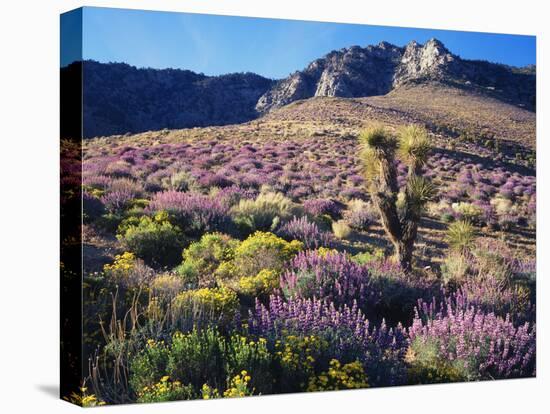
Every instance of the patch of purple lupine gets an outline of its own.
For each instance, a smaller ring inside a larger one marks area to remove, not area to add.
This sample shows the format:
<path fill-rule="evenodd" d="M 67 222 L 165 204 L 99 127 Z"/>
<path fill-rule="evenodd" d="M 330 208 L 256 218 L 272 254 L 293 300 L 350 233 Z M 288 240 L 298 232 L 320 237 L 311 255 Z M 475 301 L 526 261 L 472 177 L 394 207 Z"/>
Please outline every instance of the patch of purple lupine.
<path fill-rule="evenodd" d="M 101 175 L 97 175 L 83 174 L 83 185 L 99 189 L 104 189 L 108 187 L 112 181 L 112 178 L 107 176 Z"/>
<path fill-rule="evenodd" d="M 107 191 L 120 191 L 125 192 L 132 193 L 134 197 L 141 195 L 143 192 L 143 187 L 141 183 L 135 180 L 127 178 L 116 178 L 111 180 L 107 187 Z"/>
<path fill-rule="evenodd" d="M 408 331 L 411 341 L 437 342 L 438 346 L 440 357 L 448 361 L 459 361 L 463 363 L 473 379 L 508 378 L 534 376 L 536 372 L 535 360 L 536 342 L 536 326 L 527 322 L 515 328 L 509 317 L 504 318 L 484 311 L 468 303 L 465 297 L 451 297 L 438 305 L 435 300 L 430 303 L 420 301 L 415 311 L 415 317 L 412 325 Z"/>
<path fill-rule="evenodd" d="M 303 207 L 305 212 L 312 215 L 317 216 L 326 214 L 335 217 L 339 215 L 341 211 L 341 206 L 333 200 L 329 199 L 308 199 L 303 202 Z"/>
<path fill-rule="evenodd" d="M 167 191 L 156 193 L 146 208 L 146 212 L 154 213 L 160 211 L 167 211 L 175 216 L 184 231 L 196 232 L 199 231 L 205 232 L 219 230 L 226 224 L 229 219 L 228 213 L 229 207 L 216 198 L 197 193 L 189 192 Z"/>
<path fill-rule="evenodd" d="M 471 305 L 486 312 L 491 312 L 503 317 L 509 316 L 515 323 L 530 320 L 534 320 L 535 314 L 535 307 L 531 303 L 527 295 L 516 287 L 510 285 L 495 275 L 488 274 L 480 278 L 469 278 L 462 286 L 459 292 L 457 293 L 458 297 L 462 297 Z"/>
<path fill-rule="evenodd" d="M 229 179 L 221 175 L 209 172 L 205 172 L 198 178 L 198 182 L 201 187 L 208 188 L 215 187 L 224 188 L 233 185 L 233 182 Z"/>
<path fill-rule="evenodd" d="M 120 213 L 126 209 L 134 198 L 134 194 L 132 191 L 125 189 L 120 190 L 112 191 L 105 194 L 101 197 L 101 201 L 104 205 L 107 211 L 111 213 Z"/>
<path fill-rule="evenodd" d="M 394 328 L 388 327 L 383 320 L 379 327 L 371 325 L 355 303 L 351 306 L 336 307 L 333 303 L 318 299 L 291 299 L 286 301 L 279 296 L 271 296 L 267 306 L 263 305 L 257 299 L 254 311 L 250 311 L 248 328 L 252 334 L 270 338 L 278 338 L 286 332 L 301 335 L 317 335 L 328 339 L 331 346 L 332 356 L 344 360 L 352 355 L 359 358 L 365 365 L 371 386 L 384 385 L 395 385 L 403 383 L 405 379 L 405 368 L 403 362 L 409 342 L 405 329 L 399 324 Z"/>
<path fill-rule="evenodd" d="M 376 222 L 377 217 L 373 211 L 366 209 L 359 210 L 353 210 L 346 213 L 345 216 L 346 220 L 350 226 L 354 229 L 359 230 L 367 230 L 370 225 Z"/>
<path fill-rule="evenodd" d="M 291 240 L 298 240 L 304 243 L 305 249 L 316 249 L 320 247 L 331 247 L 334 242 L 334 238 L 330 232 L 320 230 L 318 226 L 313 222 L 311 222 L 304 216 L 300 218 L 295 217 L 291 220 L 280 227 L 277 232 L 283 238 Z"/>
<path fill-rule="evenodd" d="M 287 270 L 281 275 L 280 282 L 282 291 L 287 298 L 318 298 L 331 300 L 338 305 L 345 304 L 351 305 L 355 300 L 361 307 L 368 303 L 374 305 L 378 300 L 378 294 L 371 289 L 371 282 L 368 268 L 352 261 L 346 254 L 338 252 L 331 252 L 324 254 L 314 250 L 309 250 L 297 254 L 290 262 Z"/>

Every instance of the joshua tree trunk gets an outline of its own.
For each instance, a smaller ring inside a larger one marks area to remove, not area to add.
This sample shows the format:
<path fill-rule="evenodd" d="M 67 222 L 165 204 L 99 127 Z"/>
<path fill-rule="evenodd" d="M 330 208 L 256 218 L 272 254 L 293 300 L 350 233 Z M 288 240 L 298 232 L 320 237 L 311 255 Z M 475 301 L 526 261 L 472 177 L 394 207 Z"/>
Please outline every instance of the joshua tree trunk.
<path fill-rule="evenodd" d="M 373 202 L 378 209 L 383 227 L 394 248 L 394 257 L 406 273 L 411 272 L 414 245 L 418 231 L 418 226 L 425 203 L 433 196 L 434 190 L 430 183 L 421 177 L 421 168 L 424 162 L 429 147 L 425 131 L 414 127 L 409 127 L 401 137 L 399 149 L 406 157 L 408 165 L 407 184 L 402 194 L 403 199 L 398 202 L 400 191 L 398 184 L 395 158 L 396 142 L 385 131 L 378 129 L 367 131 L 363 138 L 364 147 L 363 156 L 368 187 Z"/>
<path fill-rule="evenodd" d="M 414 244 L 414 241 L 409 241 L 406 243 L 402 241 L 398 241 L 394 243 L 395 259 L 400 265 L 405 272 L 408 273 L 412 271 L 412 260 Z"/>

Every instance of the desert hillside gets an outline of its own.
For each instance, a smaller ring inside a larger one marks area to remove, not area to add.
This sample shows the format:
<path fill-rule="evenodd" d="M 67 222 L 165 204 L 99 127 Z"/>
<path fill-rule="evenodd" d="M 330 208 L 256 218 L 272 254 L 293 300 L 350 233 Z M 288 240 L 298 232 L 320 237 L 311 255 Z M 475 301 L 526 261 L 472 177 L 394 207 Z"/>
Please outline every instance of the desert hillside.
<path fill-rule="evenodd" d="M 361 130 L 373 124 L 382 124 L 394 129 L 411 124 L 425 124 L 435 145 L 424 172 L 435 180 L 439 188 L 438 199 L 447 202 L 446 207 L 434 202 L 421 230 L 426 263 L 438 264 L 446 251 L 445 232 L 446 224 L 440 219 L 446 209 L 451 210 L 451 203 L 472 202 L 477 185 L 485 185 L 489 193 L 495 195 L 517 187 L 519 205 L 514 207 L 517 220 L 523 220 L 535 211 L 528 213 L 531 197 L 535 190 L 534 150 L 535 136 L 535 113 L 473 93 L 437 86 L 422 85 L 398 89 L 388 95 L 364 98 L 342 98 L 320 97 L 297 101 L 247 123 L 227 126 L 154 131 L 131 135 L 105 137 L 85 141 L 85 178 L 89 169 L 93 181 L 92 172 L 115 169 L 115 175 L 136 177 L 136 164 L 130 160 L 149 154 L 161 167 L 145 180 L 145 187 L 169 189 L 170 185 L 163 178 L 184 170 L 197 180 L 228 187 L 234 185 L 259 190 L 263 184 L 286 193 L 299 202 L 309 198 L 331 198 L 343 203 L 355 198 L 368 200 L 360 165 L 358 136 Z M 534 230 L 520 226 L 516 231 L 502 232 L 487 227 L 480 230 L 492 237 L 506 239 L 513 245 L 534 255 Z M 374 216 L 371 231 L 344 242 L 358 251 L 372 243 L 391 251 L 382 229 Z M 117 153 L 120 159 L 113 163 Z M 462 178 L 465 182 L 456 187 Z M 491 197 L 487 195 L 486 207 Z"/>

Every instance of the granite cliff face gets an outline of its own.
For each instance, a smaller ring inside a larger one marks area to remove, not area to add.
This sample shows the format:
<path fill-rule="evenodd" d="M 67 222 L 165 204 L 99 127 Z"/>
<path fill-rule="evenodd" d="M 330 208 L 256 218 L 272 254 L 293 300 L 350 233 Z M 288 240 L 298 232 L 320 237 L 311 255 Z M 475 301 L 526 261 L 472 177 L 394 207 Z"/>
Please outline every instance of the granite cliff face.
<path fill-rule="evenodd" d="M 256 109 L 262 113 L 283 106 L 296 100 L 318 96 L 341 97 L 364 97 L 385 94 L 402 85 L 413 83 L 435 82 L 451 86 L 482 91 L 498 99 L 533 110 L 535 106 L 535 79 L 534 70 L 528 69 L 521 70 L 503 65 L 480 61 L 465 60 L 453 54 L 437 39 L 431 39 L 423 45 L 413 41 L 401 48 L 386 42 L 364 48 L 356 46 L 332 52 L 308 65 L 303 71 L 299 71 L 278 82 L 257 101 Z"/>

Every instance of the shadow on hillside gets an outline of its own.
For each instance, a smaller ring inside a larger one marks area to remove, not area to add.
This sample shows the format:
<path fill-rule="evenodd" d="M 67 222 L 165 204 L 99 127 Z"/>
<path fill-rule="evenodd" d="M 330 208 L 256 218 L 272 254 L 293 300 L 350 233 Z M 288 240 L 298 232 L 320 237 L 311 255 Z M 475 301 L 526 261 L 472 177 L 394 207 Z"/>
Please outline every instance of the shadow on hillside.
<path fill-rule="evenodd" d="M 502 161 L 498 161 L 488 157 L 484 157 L 458 150 L 453 150 L 441 148 L 436 148 L 434 151 L 442 154 L 448 158 L 458 161 L 467 162 L 464 160 L 470 160 L 467 161 L 475 164 L 481 164 L 486 169 L 490 169 L 503 168 L 511 172 L 515 172 L 524 175 L 529 175 L 533 176 L 537 173 L 534 169 L 519 165 Z"/>

